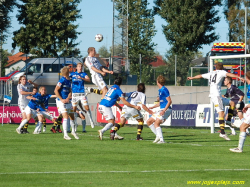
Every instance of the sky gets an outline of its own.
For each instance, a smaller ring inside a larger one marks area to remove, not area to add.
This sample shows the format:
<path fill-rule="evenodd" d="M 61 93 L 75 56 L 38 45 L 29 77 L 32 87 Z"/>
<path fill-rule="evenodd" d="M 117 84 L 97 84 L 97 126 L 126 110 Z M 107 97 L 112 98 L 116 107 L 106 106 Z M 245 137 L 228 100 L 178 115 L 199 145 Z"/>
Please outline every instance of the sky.
<path fill-rule="evenodd" d="M 113 3 L 109 0 L 82 0 L 78 7 L 81 11 L 82 18 L 78 19 L 74 24 L 79 24 L 77 31 L 82 32 L 78 37 L 76 42 L 81 43 L 76 47 L 79 48 L 82 56 L 86 56 L 88 47 L 95 47 L 98 52 L 99 47 L 105 46 L 109 49 L 112 44 L 112 37 L 113 15 Z M 157 44 L 155 50 L 159 52 L 163 56 L 165 57 L 166 51 L 170 49 L 170 46 L 166 40 L 164 35 L 162 31 L 162 25 L 165 25 L 166 23 L 163 19 L 158 16 L 155 16 L 155 25 L 157 32 L 152 41 Z M 228 25 L 222 12 L 222 7 L 220 7 L 219 15 L 221 19 L 220 23 L 215 24 L 215 32 L 220 36 L 219 40 L 214 42 L 224 42 L 228 41 L 227 37 L 228 29 Z M 11 27 L 9 30 L 9 36 L 2 48 L 9 51 L 7 52 L 11 52 L 12 48 L 12 39 L 13 35 L 12 33 L 20 28 L 20 26 L 16 18 L 17 10 L 10 14 L 12 21 Z M 202 50 L 200 48 L 204 55 L 211 50 L 212 44 L 208 45 L 204 45 Z M 102 34 L 104 38 L 102 42 L 95 42 L 95 34 Z M 148 0 L 149 4 L 148 8 L 152 8 L 154 0 Z M 19 50 L 17 47 L 13 53 L 17 53 Z"/>

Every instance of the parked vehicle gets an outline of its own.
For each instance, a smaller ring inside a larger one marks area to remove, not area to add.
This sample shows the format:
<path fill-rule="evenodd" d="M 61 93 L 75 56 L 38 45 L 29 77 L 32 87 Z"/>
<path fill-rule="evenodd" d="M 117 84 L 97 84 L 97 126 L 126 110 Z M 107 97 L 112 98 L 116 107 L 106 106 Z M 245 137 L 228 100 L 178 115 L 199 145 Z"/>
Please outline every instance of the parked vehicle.
<path fill-rule="evenodd" d="M 23 75 L 27 75 L 27 79 L 31 80 L 39 85 L 56 85 L 58 81 L 61 77 L 60 73 L 60 69 L 65 66 L 71 65 L 75 66 L 78 62 L 82 62 L 82 59 L 70 58 L 36 58 L 32 60 L 24 67 L 18 72 L 13 75 L 12 78 L 14 84 L 18 84 L 19 77 Z"/>

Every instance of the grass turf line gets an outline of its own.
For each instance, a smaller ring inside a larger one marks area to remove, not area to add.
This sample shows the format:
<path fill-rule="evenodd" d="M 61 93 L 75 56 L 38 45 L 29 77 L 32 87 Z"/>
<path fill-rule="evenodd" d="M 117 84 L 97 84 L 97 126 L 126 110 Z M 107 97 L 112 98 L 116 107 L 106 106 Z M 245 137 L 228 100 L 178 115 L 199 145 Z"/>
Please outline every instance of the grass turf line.
<path fill-rule="evenodd" d="M 81 127 L 78 127 L 80 140 L 76 140 L 69 134 L 72 138 L 71 142 L 63 139 L 63 135 L 58 133 L 53 134 L 49 131 L 50 126 L 47 127 L 47 131 L 38 135 L 28 134 L 17 134 L 15 131 L 18 125 L 5 125 L 0 127 L 0 159 L 0 186 L 60 186 L 64 185 L 71 186 L 167 186 L 189 186 L 186 181 L 225 181 L 244 180 L 246 185 L 250 184 L 248 177 L 250 173 L 249 168 L 248 160 L 250 152 L 249 143 L 250 137 L 247 137 L 243 154 L 230 153 L 229 148 L 236 147 L 238 143 L 238 136 L 230 136 L 231 142 L 218 137 L 220 134 L 210 134 L 210 130 L 198 129 L 169 129 L 163 128 L 163 133 L 166 141 L 171 143 L 157 145 L 152 143 L 155 137 L 149 128 L 144 128 L 142 133 L 143 141 L 136 141 L 136 127 L 123 127 L 117 133 L 126 139 L 111 141 L 109 138 L 109 132 L 104 133 L 104 141 L 99 141 L 97 130 L 102 128 L 97 126 L 93 129 L 87 126 L 87 134 L 80 133 Z M 32 124 L 29 128 L 30 133 L 34 130 L 34 127 Z"/>

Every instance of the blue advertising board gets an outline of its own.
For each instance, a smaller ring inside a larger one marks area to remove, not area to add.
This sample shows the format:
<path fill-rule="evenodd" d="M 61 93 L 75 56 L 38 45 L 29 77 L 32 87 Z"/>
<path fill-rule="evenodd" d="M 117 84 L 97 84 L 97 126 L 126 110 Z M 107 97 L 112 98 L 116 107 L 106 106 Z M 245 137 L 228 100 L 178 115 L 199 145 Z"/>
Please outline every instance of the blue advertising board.
<path fill-rule="evenodd" d="M 171 126 L 187 126 L 194 127 L 196 124 L 196 116 L 197 108 L 198 104 L 182 104 L 176 105 L 178 104 L 173 104 L 172 107 L 171 122 Z"/>

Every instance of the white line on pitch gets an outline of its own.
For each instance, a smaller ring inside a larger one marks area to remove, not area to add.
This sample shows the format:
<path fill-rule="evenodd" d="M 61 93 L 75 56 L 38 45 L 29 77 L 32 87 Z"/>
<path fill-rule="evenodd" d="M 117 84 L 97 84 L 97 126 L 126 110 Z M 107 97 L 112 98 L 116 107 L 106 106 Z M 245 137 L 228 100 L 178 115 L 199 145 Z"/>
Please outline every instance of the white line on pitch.
<path fill-rule="evenodd" d="M 11 175 L 28 174 L 62 174 L 79 173 L 149 173 L 166 172 L 199 172 L 206 171 L 204 172 L 217 171 L 249 171 L 250 169 L 206 169 L 200 170 L 202 169 L 199 169 L 195 170 L 154 170 L 136 171 L 70 171 L 54 172 L 50 171 L 46 172 L 16 172 L 4 173 L 0 173 L 0 175 Z"/>

